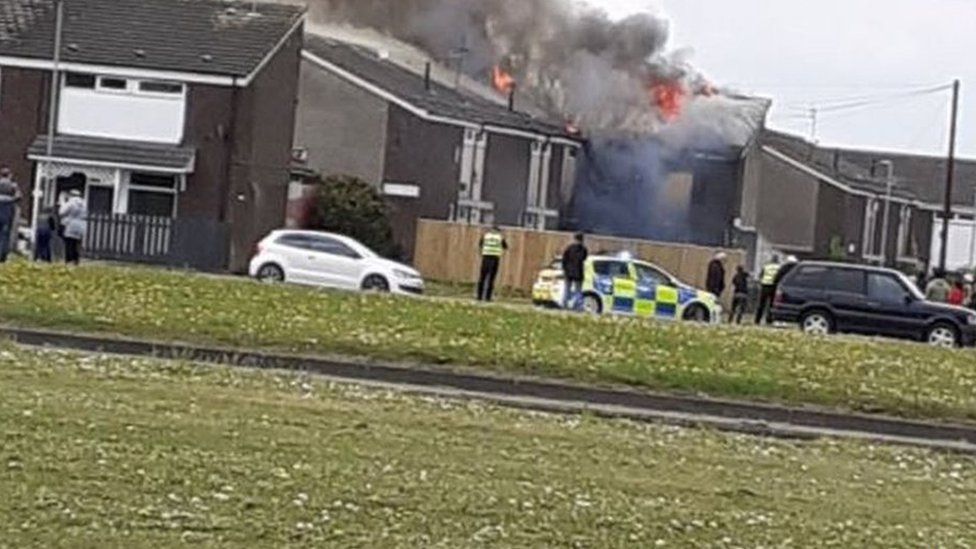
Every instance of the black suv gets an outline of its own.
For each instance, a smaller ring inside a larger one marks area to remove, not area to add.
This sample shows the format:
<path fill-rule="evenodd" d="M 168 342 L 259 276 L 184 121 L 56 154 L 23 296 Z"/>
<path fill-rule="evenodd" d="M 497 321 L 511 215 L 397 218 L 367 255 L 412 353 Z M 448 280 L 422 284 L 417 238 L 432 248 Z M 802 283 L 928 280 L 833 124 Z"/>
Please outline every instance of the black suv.
<path fill-rule="evenodd" d="M 932 345 L 943 347 L 973 346 L 976 341 L 976 313 L 963 308 L 929 302 L 913 283 L 901 273 L 889 269 L 819 262 L 803 262 L 785 276 L 778 288 L 772 314 L 774 321 L 796 323 L 807 333 L 823 335 L 835 332 L 888 336 L 927 342 Z"/>

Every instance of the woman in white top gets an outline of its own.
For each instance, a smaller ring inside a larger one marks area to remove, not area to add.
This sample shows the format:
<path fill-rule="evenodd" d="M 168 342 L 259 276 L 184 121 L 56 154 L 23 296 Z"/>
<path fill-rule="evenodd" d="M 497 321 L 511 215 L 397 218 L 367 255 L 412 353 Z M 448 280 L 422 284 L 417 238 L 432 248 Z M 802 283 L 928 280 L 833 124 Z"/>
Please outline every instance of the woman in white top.
<path fill-rule="evenodd" d="M 87 231 L 87 208 L 80 191 L 71 190 L 67 201 L 59 209 L 60 221 L 63 227 L 63 236 L 65 244 L 65 261 L 69 264 L 78 264 L 80 260 L 80 253 L 81 243 Z"/>

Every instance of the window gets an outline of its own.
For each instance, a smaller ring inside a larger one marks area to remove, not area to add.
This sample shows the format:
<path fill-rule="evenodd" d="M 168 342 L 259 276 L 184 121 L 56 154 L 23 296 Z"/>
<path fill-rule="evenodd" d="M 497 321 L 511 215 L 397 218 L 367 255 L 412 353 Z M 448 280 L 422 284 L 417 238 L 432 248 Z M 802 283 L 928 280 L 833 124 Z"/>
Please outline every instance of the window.
<path fill-rule="evenodd" d="M 313 250 L 312 244 L 305 235 L 293 234 L 287 234 L 280 237 L 276 240 L 276 244 L 309 251 Z"/>
<path fill-rule="evenodd" d="M 139 84 L 139 91 L 144 93 L 165 94 L 172 94 L 174 95 L 183 93 L 183 85 L 179 83 L 160 81 L 141 81 Z"/>
<path fill-rule="evenodd" d="M 631 278 L 629 266 L 627 263 L 618 261 L 599 261 L 594 263 L 594 270 L 597 275 L 615 278 Z"/>
<path fill-rule="evenodd" d="M 100 77 L 98 80 L 98 87 L 100 90 L 117 91 L 126 91 L 128 87 L 128 83 L 127 80 L 121 78 L 105 77 Z"/>
<path fill-rule="evenodd" d="M 637 277 L 639 281 L 649 281 L 657 285 L 672 285 L 673 283 L 668 276 L 651 266 L 639 263 L 635 263 L 634 266 L 637 273 Z"/>
<path fill-rule="evenodd" d="M 113 214 L 114 192 L 113 187 L 89 185 L 88 190 L 88 212 L 95 214 Z"/>
<path fill-rule="evenodd" d="M 175 195 L 153 192 L 134 190 L 130 190 L 128 197 L 128 214 L 164 217 L 173 217 L 175 206 Z"/>
<path fill-rule="evenodd" d="M 76 73 L 66 73 L 63 86 L 72 88 L 95 89 L 96 77 L 90 74 Z"/>
<path fill-rule="evenodd" d="M 146 173 L 142 172 L 132 172 L 130 175 L 130 187 L 139 187 L 171 190 L 175 189 L 176 183 L 176 178 L 171 175 Z"/>
<path fill-rule="evenodd" d="M 826 281 L 826 289 L 832 291 L 844 293 L 861 294 L 865 294 L 865 272 L 858 270 L 837 268 L 839 269 L 831 269 Z"/>
<path fill-rule="evenodd" d="M 128 214 L 167 217 L 175 216 L 176 196 L 176 185 L 177 179 L 174 175 L 157 174 L 141 172 L 130 172 L 128 178 Z"/>
<path fill-rule="evenodd" d="M 805 266 L 797 269 L 795 273 L 788 279 L 787 284 L 791 287 L 811 289 L 820 289 L 825 287 L 828 271 L 827 267 L 811 266 Z"/>
<path fill-rule="evenodd" d="M 868 295 L 870 299 L 879 301 L 883 303 L 902 303 L 909 294 L 903 285 L 892 276 L 876 273 L 869 273 L 867 281 L 868 287 Z"/>
<path fill-rule="evenodd" d="M 319 252 L 333 255 L 355 259 L 359 259 L 362 257 L 348 246 L 334 239 L 320 236 L 314 236 L 309 238 L 312 249 Z"/>

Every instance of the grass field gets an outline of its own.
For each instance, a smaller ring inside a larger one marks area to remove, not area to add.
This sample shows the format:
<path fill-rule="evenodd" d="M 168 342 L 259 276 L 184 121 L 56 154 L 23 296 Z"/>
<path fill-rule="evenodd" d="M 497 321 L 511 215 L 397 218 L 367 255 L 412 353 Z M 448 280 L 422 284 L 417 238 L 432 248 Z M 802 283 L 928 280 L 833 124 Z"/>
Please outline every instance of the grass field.
<path fill-rule="evenodd" d="M 976 421 L 976 356 L 970 351 L 938 350 L 919 345 L 844 338 L 813 340 L 798 333 L 728 327 L 720 328 L 544 313 L 512 307 L 487 307 L 454 300 L 425 300 L 324 292 L 290 287 L 269 287 L 243 280 L 228 280 L 150 270 L 91 266 L 75 269 L 15 263 L 0 268 L 0 321 L 21 325 L 291 351 L 336 353 L 446 365 L 462 365 L 500 372 L 767 401 L 814 404 L 863 411 L 881 411 L 904 416 Z"/>
<path fill-rule="evenodd" d="M 794 443 L 589 418 L 553 416 L 331 385 L 289 374 L 247 372 L 155 361 L 34 352 L 0 345 L 0 547 L 170 547 L 192 542 L 203 546 L 456 547 L 752 547 L 823 546 L 850 547 L 964 547 L 976 538 L 976 461 L 969 457 L 849 443 Z"/>

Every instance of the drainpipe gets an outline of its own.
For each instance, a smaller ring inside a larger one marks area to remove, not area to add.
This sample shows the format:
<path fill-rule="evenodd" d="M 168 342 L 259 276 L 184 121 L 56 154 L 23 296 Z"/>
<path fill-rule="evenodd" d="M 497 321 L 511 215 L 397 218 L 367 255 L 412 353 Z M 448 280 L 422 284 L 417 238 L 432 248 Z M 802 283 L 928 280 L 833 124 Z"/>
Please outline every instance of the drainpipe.
<path fill-rule="evenodd" d="M 61 46 L 63 30 L 64 8 L 63 0 L 56 0 L 56 17 L 52 71 L 49 94 L 48 121 L 46 151 L 46 157 L 42 169 L 45 178 L 49 183 L 53 182 L 53 163 L 54 135 L 56 131 L 56 122 L 58 106 L 58 94 L 61 54 Z M 32 195 L 31 230 L 30 240 L 32 244 L 32 248 L 36 248 L 36 240 L 40 211 L 40 204 L 45 192 L 40 186 L 40 181 L 35 176 L 34 189 Z"/>
<path fill-rule="evenodd" d="M 225 164 L 223 178 L 220 187 L 219 206 L 219 213 L 218 218 L 219 222 L 223 223 L 227 221 L 228 211 L 228 204 L 230 199 L 231 179 L 233 175 L 233 167 L 235 160 L 236 131 L 237 127 L 238 109 L 238 105 L 240 98 L 240 90 L 237 77 L 232 77 L 232 87 L 231 110 L 229 124 L 225 141 L 227 148 L 225 156 Z"/>

